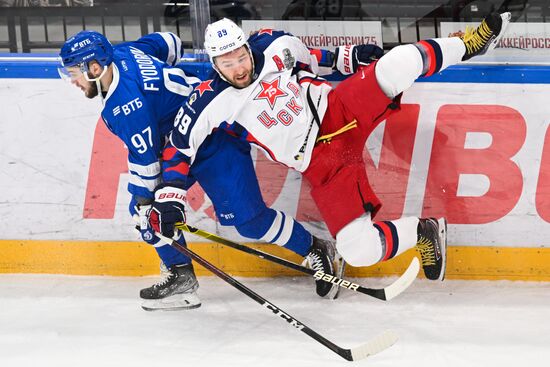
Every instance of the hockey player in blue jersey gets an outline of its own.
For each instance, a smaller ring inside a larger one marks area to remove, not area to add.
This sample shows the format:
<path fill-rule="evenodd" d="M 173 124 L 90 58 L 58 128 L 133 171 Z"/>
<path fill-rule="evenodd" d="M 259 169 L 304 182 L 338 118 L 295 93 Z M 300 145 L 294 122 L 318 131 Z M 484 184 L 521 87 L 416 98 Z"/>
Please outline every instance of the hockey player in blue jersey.
<path fill-rule="evenodd" d="M 107 127 L 124 142 L 128 149 L 128 168 L 131 175 L 128 185 L 128 190 L 132 196 L 129 207 L 130 213 L 142 229 L 142 239 L 154 246 L 161 260 L 161 282 L 141 291 L 142 307 L 148 310 L 164 308 L 192 308 L 200 306 L 200 301 L 195 291 L 198 286 L 191 261 L 156 236 L 142 222 L 152 197 L 151 193 L 160 182 L 160 168 L 159 157 L 164 144 L 164 137 L 171 124 L 174 112 L 171 106 L 186 97 L 196 83 L 200 82 L 198 78 L 186 74 L 179 68 L 165 68 L 166 63 L 174 65 L 180 60 L 182 50 L 179 38 L 170 33 L 155 33 L 141 38 L 135 42 L 114 46 L 100 33 L 92 31 L 82 31 L 67 40 L 61 49 L 62 67 L 60 73 L 81 89 L 87 98 L 94 98 L 99 95 L 104 104 L 101 116 Z M 184 238 L 180 237 L 178 241 L 184 244 Z M 163 305 L 158 299 L 165 301 Z"/>
<path fill-rule="evenodd" d="M 156 236 L 149 226 L 146 214 L 153 203 L 155 187 L 161 187 L 161 165 L 159 161 L 167 134 L 171 131 L 176 114 L 183 101 L 195 90 L 194 94 L 201 94 L 208 86 L 195 77 L 187 74 L 176 65 L 182 56 L 181 41 L 173 33 L 156 33 L 145 36 L 136 41 L 113 46 L 100 32 L 82 31 L 66 41 L 61 50 L 62 65 L 61 72 L 90 99 L 99 95 L 105 101 L 101 115 L 107 127 L 128 146 L 128 167 L 131 174 L 127 190 L 132 194 L 130 212 L 140 225 L 142 238 L 154 246 L 164 266 L 163 279 L 159 283 L 140 291 L 145 310 L 189 308 L 201 306 L 196 292 L 198 285 L 190 259 L 180 253 Z M 189 188 L 195 181 L 199 182 L 212 202 L 221 224 L 234 226 L 242 236 L 278 244 L 303 256 L 314 269 L 333 274 L 335 257 L 333 243 L 313 237 L 297 221 L 281 212 L 266 207 L 261 196 L 250 155 L 250 145 L 220 131 L 212 134 L 202 146 L 193 163 L 185 173 L 189 178 L 182 190 Z M 337 287 L 319 280 L 315 288 L 319 295 L 330 298 L 335 294 Z M 181 172 L 175 167 L 166 167 L 165 176 L 172 180 L 179 180 Z M 175 233 L 178 242 L 184 245 L 185 241 L 181 233 Z M 174 151 L 169 149 L 164 152 L 164 158 L 169 160 Z M 175 234 L 165 232 L 170 238 Z"/>

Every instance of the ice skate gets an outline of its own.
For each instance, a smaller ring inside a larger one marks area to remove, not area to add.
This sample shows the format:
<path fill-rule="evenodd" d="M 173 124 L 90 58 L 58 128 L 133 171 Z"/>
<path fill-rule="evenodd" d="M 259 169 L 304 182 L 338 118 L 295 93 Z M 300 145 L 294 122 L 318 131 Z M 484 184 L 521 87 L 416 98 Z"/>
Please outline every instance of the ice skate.
<path fill-rule="evenodd" d="M 511 18 L 511 13 L 507 12 L 501 14 L 493 13 L 486 17 L 476 29 L 471 28 L 467 28 L 464 34 L 460 37 L 463 41 L 466 47 L 466 52 L 462 59 L 464 61 L 468 60 L 473 57 L 485 54 L 488 51 L 494 49 L 504 34 Z"/>
<path fill-rule="evenodd" d="M 192 264 L 174 265 L 168 269 L 161 263 L 161 281 L 153 286 L 140 290 L 140 297 L 144 300 L 142 304 L 143 309 L 148 311 L 163 310 L 172 310 L 191 309 L 200 307 L 201 302 L 196 292 L 199 286 L 198 282 L 194 273 Z"/>
<path fill-rule="evenodd" d="M 320 271 L 333 276 L 338 276 L 338 274 L 342 274 L 344 263 L 340 255 L 337 253 L 333 242 L 313 237 L 313 243 L 309 252 L 305 257 L 304 264 L 308 267 L 316 271 Z M 340 287 L 331 283 L 320 280 L 316 280 L 316 293 L 321 297 L 330 299 L 334 299 L 337 295 Z"/>
<path fill-rule="evenodd" d="M 444 280 L 446 267 L 447 223 L 445 218 L 441 218 L 437 220 L 433 218 L 420 219 L 418 230 L 418 241 L 416 247 L 421 256 L 421 261 L 426 278 L 432 280 Z"/>

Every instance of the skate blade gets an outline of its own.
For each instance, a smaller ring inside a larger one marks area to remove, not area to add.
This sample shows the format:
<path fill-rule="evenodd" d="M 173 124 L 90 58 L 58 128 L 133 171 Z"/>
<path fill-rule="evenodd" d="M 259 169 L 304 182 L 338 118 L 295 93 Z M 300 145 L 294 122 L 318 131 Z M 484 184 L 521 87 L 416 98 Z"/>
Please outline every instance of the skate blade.
<path fill-rule="evenodd" d="M 167 311 L 186 310 L 193 309 L 197 308 L 201 306 L 201 302 L 196 292 L 178 294 L 168 297 L 160 299 L 148 300 L 144 300 L 141 306 L 144 310 L 149 311 Z"/>
<path fill-rule="evenodd" d="M 443 281 L 445 278 L 446 268 L 446 264 L 447 258 L 446 260 L 447 244 L 447 220 L 444 218 L 439 218 L 438 220 L 439 234 L 439 238 L 441 246 L 442 266 L 441 272 L 438 280 Z"/>
<path fill-rule="evenodd" d="M 501 30 L 499 34 L 491 41 L 491 43 L 486 51 L 490 51 L 494 49 L 498 44 L 498 43 L 506 32 L 507 27 L 510 23 L 511 18 L 511 14 L 510 12 L 507 12 L 500 14 L 502 21 Z"/>

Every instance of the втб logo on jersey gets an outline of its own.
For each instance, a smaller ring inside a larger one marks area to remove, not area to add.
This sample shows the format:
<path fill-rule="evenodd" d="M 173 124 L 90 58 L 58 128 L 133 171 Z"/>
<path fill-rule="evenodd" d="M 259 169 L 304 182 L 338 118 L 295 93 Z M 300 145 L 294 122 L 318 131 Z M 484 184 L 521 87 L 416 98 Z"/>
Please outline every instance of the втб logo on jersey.
<path fill-rule="evenodd" d="M 143 102 L 138 97 L 123 105 L 117 106 L 113 108 L 113 115 L 116 116 L 122 111 L 126 116 L 135 111 L 143 106 Z"/>
<path fill-rule="evenodd" d="M 277 98 L 282 97 L 288 96 L 288 94 L 279 88 L 280 81 L 280 77 L 270 82 L 260 81 L 260 85 L 262 89 L 259 93 L 253 100 L 258 100 L 263 99 L 267 100 L 272 110 L 274 108 Z"/>

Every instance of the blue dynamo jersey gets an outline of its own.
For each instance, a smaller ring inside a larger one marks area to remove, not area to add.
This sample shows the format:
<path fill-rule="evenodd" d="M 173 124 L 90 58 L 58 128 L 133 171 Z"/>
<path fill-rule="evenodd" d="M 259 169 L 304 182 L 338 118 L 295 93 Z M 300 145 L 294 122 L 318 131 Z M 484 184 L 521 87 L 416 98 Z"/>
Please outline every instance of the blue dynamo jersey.
<path fill-rule="evenodd" d="M 128 148 L 128 165 L 131 175 L 128 188 L 133 197 L 153 198 L 154 189 L 161 181 L 161 169 L 159 161 L 167 137 L 173 126 L 173 121 L 179 107 L 200 80 L 194 76 L 189 75 L 176 65 L 179 61 L 183 52 L 180 39 L 172 33 L 154 33 L 143 37 L 136 41 L 121 44 L 114 47 L 113 68 L 113 80 L 105 98 L 105 103 L 101 115 L 108 128 L 123 141 Z"/>

